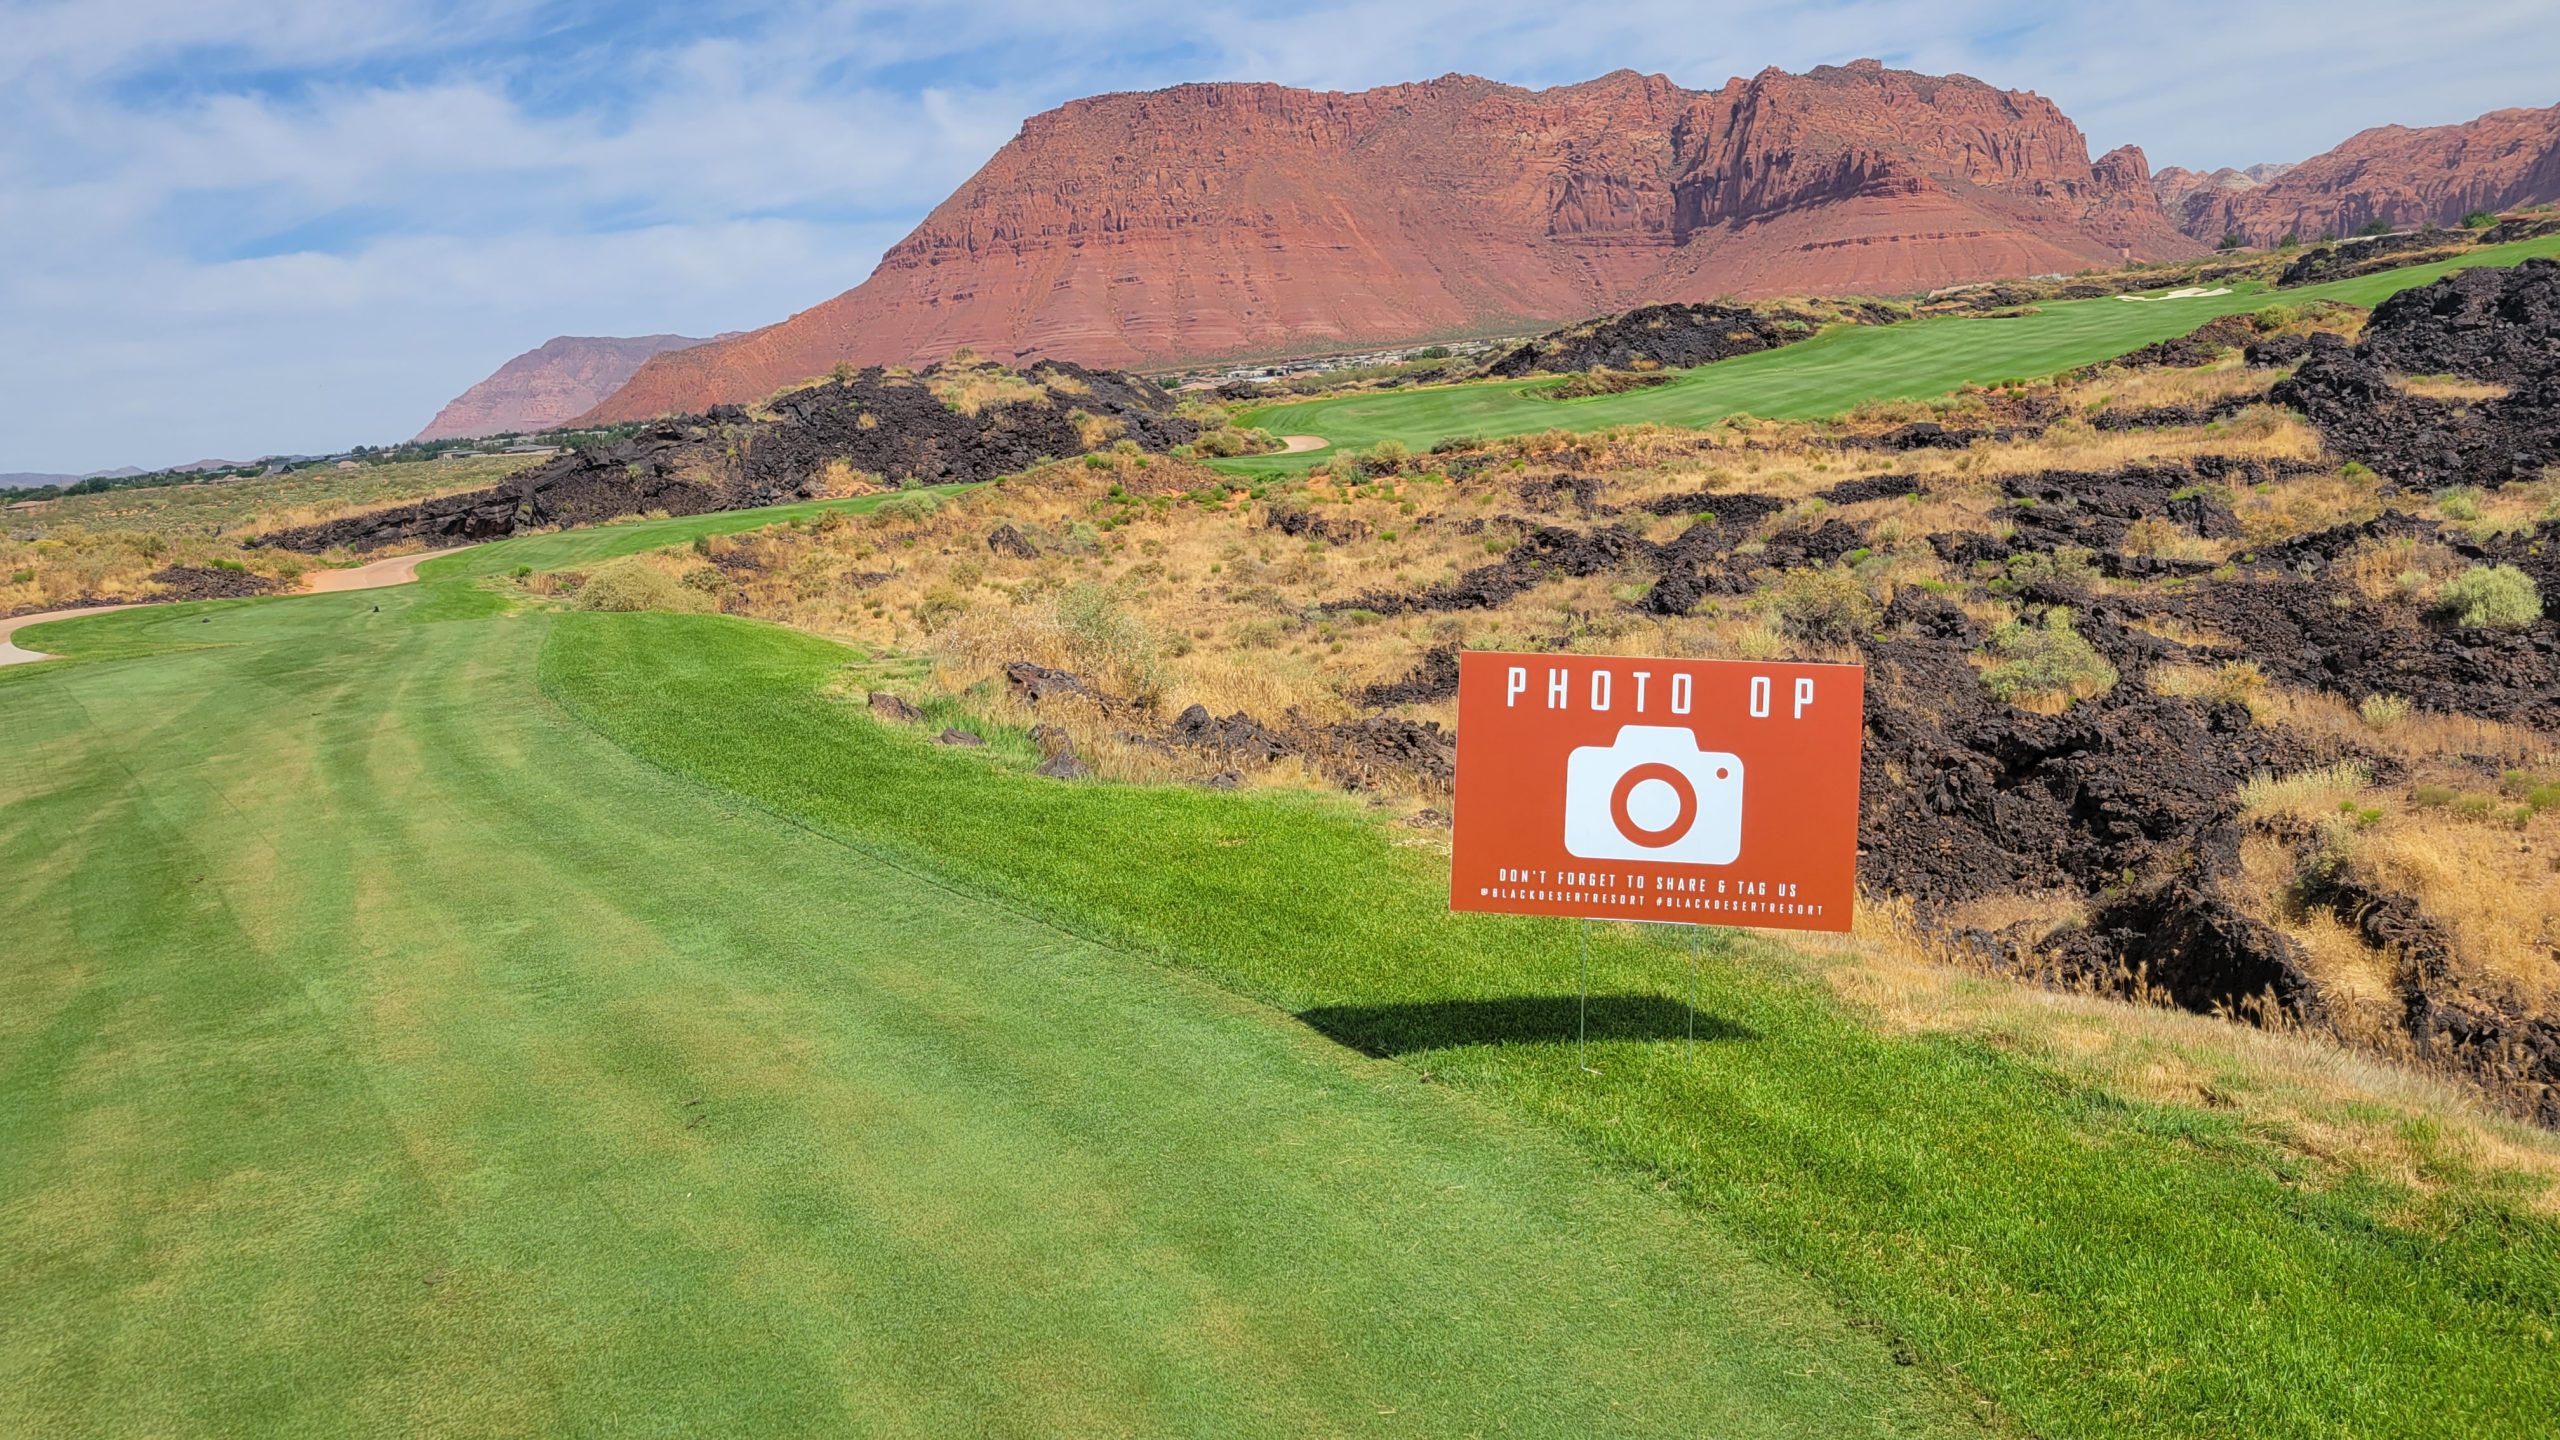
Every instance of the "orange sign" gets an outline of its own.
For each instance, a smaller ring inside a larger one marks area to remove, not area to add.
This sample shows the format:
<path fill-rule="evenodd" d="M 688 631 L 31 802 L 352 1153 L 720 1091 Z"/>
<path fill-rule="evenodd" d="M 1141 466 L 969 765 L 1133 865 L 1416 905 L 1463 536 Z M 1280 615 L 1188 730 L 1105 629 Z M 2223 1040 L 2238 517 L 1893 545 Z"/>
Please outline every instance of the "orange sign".
<path fill-rule="evenodd" d="M 1452 909 L 1625 920 L 1830 931 L 1848 931 L 1854 910 L 1864 676 L 1859 666 L 1470 652 L 1461 654 Z"/>

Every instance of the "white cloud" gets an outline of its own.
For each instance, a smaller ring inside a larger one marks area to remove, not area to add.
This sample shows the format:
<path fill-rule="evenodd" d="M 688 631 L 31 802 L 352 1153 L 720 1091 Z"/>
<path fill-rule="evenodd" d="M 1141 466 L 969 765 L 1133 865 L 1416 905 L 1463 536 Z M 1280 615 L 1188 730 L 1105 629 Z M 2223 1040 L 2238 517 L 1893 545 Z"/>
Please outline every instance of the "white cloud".
<path fill-rule="evenodd" d="M 0 3 L 0 393 L 10 397 L 0 469 L 73 469 L 394 439 L 507 356 L 557 333 L 708 332 L 769 322 L 841 290 L 1035 111 L 1077 94 L 1219 77 L 1349 89 L 1464 70 L 1527 84 L 1565 83 L 1627 65 L 1704 87 L 1775 64 L 1793 69 L 1865 55 L 2044 92 L 2080 122 L 2097 149 L 2135 140 L 2160 164 L 2206 165 L 2305 156 L 2372 122 L 2445 123 L 2500 105 L 2559 101 L 2546 0 L 2498 0 L 2459 8 L 2165 3 L 2139 13 L 1992 0 L 1841 0 L 1807 7 L 1630 0 L 1604 8 L 1530 0 L 1326 0 L 1293 8 L 1235 0 L 982 0 L 958 6 L 795 0 L 704 18 L 694 7 L 586 9 L 552 0 L 49 0 Z"/>

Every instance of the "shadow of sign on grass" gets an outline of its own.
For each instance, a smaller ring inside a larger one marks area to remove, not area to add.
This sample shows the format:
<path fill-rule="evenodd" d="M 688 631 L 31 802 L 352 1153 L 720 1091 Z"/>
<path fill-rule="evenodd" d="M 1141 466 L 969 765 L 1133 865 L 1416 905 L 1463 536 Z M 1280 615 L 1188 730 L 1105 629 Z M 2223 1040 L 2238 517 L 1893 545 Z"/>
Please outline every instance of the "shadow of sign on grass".
<path fill-rule="evenodd" d="M 1382 1058 L 1426 1051 L 1476 1045 L 1571 1045 L 1577 1040 L 1577 996 L 1566 994 L 1320 1007 L 1299 1013 L 1300 1020 L 1340 1043 Z M 1595 1043 L 1618 1041 L 1681 1041 L 1689 1037 L 1692 1011 L 1683 1003 L 1659 995 L 1622 993 L 1589 996 L 1588 1039 Z M 1705 1012 L 1696 1012 L 1694 1034 L 1699 1042 L 1749 1041 L 1758 1037 L 1748 1028 Z"/>

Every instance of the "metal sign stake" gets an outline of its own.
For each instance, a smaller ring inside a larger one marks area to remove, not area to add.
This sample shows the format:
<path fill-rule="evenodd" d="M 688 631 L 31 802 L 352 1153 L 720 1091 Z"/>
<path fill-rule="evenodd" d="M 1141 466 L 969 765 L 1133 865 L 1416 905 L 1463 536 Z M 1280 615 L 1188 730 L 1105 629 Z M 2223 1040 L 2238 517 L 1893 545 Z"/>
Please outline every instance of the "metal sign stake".
<path fill-rule="evenodd" d="M 1578 1066 L 1584 1074 L 1600 1074 L 1587 1063 L 1587 1012 L 1589 977 L 1589 957 L 1588 934 L 1590 921 L 1586 918 L 1579 920 L 1577 928 L 1580 978 L 1577 1032 Z"/>
<path fill-rule="evenodd" d="M 1687 925 L 1690 978 L 1687 1021 L 1687 1035 L 1684 1053 L 1684 1064 L 1694 1063 L 1695 1035 L 1695 1024 L 1697 1013 L 1699 973 L 1699 930 L 1703 927 Z"/>

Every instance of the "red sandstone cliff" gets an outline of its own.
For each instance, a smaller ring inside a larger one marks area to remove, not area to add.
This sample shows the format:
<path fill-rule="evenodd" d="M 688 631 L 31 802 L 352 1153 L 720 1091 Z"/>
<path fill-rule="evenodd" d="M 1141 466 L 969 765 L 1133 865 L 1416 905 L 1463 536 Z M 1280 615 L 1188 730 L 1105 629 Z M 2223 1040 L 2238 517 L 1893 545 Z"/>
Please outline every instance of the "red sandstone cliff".
<path fill-rule="evenodd" d="M 2560 198 L 2560 105 L 2542 109 L 2502 109 L 2461 124 L 2414 129 L 2395 125 L 2372 128 L 2260 185 L 2229 189 L 2173 216 L 2190 236 L 2210 244 L 2233 232 L 2250 245 L 2272 245 L 2289 234 L 2307 241 L 2323 235 L 2350 235 L 2376 219 L 2395 228 L 2457 223 L 2465 214 Z M 2190 172 L 2163 171 L 2163 179 L 2178 179 Z"/>
<path fill-rule="evenodd" d="M 529 432 L 564 424 L 603 400 L 628 381 L 652 356 L 706 342 L 674 334 L 642 337 L 558 337 L 516 357 L 445 405 L 416 438 L 428 440 Z"/>
<path fill-rule="evenodd" d="M 1926 77 L 1864 61 L 1795 76 L 1773 69 L 1704 93 L 1624 70 L 1580 85 L 1534 92 L 1463 75 L 1342 95 L 1258 84 L 1208 84 L 1079 100 L 1039 116 L 886 256 L 865 284 L 787 320 L 732 340 L 656 357 L 588 419 L 625 419 L 755 398 L 834 366 L 927 360 L 964 346 L 1009 362 L 1040 353 L 1108 367 L 1360 343 L 1565 320 L 1651 302 L 1784 293 L 1907 292 L 1963 281 L 2196 253 L 2160 213 L 2141 152 L 2126 147 L 2091 163 L 2082 134 L 2049 100 L 1960 77 Z"/>
<path fill-rule="evenodd" d="M 2168 220 L 2184 232 L 2207 243 L 2218 243 L 2223 233 L 2202 234 L 2202 228 L 2220 215 L 2217 207 L 2230 194 L 2257 188 L 2277 179 L 2295 167 L 2290 163 L 2269 162 L 2241 168 L 2224 167 L 2208 173 L 2189 170 L 2175 166 L 2164 167 L 2152 175 L 2153 189 Z"/>

